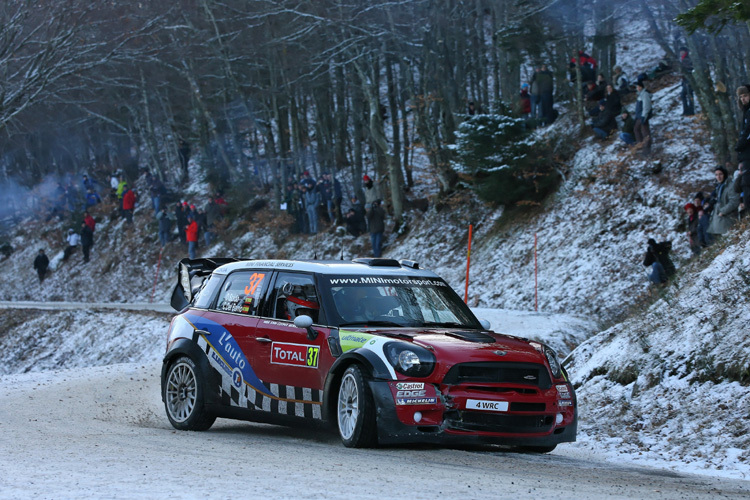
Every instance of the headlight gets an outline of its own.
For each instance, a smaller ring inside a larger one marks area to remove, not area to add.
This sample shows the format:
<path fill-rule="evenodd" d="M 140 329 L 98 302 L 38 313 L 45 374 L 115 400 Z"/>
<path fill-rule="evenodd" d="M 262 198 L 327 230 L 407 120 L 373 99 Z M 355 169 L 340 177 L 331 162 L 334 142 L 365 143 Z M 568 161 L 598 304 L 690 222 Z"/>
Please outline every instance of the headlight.
<path fill-rule="evenodd" d="M 550 366 L 551 371 L 554 378 L 561 378 L 561 365 L 557 357 L 557 354 L 550 348 L 544 345 L 543 351 L 548 362 Z"/>
<path fill-rule="evenodd" d="M 403 342 L 389 342 L 384 345 L 384 351 L 389 361 L 398 372 L 411 377 L 425 377 L 433 371 L 435 363 L 435 358 L 433 354 L 423 347 Z"/>

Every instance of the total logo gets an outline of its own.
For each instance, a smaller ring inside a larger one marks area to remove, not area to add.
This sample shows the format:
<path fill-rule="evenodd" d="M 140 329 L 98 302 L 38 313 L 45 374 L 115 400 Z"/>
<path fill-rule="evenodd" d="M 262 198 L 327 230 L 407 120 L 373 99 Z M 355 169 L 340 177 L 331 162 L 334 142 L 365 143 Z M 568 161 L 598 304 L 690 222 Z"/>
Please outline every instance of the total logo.
<path fill-rule="evenodd" d="M 312 368 L 318 368 L 319 347 L 310 345 L 274 342 L 272 345 L 271 358 L 271 363 Z"/>

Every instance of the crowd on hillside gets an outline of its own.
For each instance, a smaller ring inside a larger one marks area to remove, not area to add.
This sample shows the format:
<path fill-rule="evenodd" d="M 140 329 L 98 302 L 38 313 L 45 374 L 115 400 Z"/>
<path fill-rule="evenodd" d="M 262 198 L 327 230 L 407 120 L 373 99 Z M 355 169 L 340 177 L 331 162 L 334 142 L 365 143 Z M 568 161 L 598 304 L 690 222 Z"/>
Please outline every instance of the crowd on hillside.
<path fill-rule="evenodd" d="M 293 232 L 300 234 L 317 234 L 321 229 L 321 224 L 343 224 L 348 232 L 356 237 L 369 231 L 373 255 L 380 258 L 386 217 L 380 185 L 367 175 L 363 177 L 364 204 L 353 195 L 349 200 L 346 213 L 342 213 L 343 190 L 340 182 L 326 171 L 317 182 L 307 170 L 298 179 L 288 178 L 281 208 L 293 217 Z M 85 175 L 77 183 L 71 174 L 65 183 L 59 183 L 51 199 L 49 217 L 74 218 L 83 209 L 83 220 L 79 229 L 70 228 L 65 236 L 62 261 L 66 261 L 82 248 L 84 264 L 89 261 L 91 249 L 94 243 L 95 220 L 91 214 L 101 204 L 111 210 L 110 217 L 124 219 L 126 226 L 132 226 L 134 210 L 142 198 L 136 189 L 130 186 L 121 170 L 115 170 L 110 177 L 108 194 L 102 199 L 100 184 Z M 157 227 L 159 243 L 162 248 L 172 242 L 178 242 L 185 246 L 189 258 L 197 259 L 199 246 L 208 247 L 214 239 L 216 231 L 227 212 L 228 204 L 220 192 L 215 193 L 202 208 L 186 200 L 175 201 L 175 197 L 158 177 L 145 170 L 138 182 L 143 191 L 148 193 Z M 44 280 L 50 260 L 41 248 L 34 262 L 40 283 Z"/>
<path fill-rule="evenodd" d="M 362 188 L 364 195 L 364 203 L 355 196 L 351 196 L 346 214 L 342 212 L 343 192 L 340 182 L 328 172 L 324 172 L 319 180 L 315 180 L 307 169 L 301 175 L 299 180 L 292 178 L 288 179 L 282 207 L 294 218 L 294 228 L 296 233 L 318 234 L 321 220 L 325 224 L 333 225 L 343 222 L 351 235 L 357 237 L 366 232 L 370 233 L 373 257 L 380 257 L 382 253 L 382 241 L 385 228 L 386 212 L 382 206 L 383 198 L 380 185 L 368 175 L 364 175 Z"/>
<path fill-rule="evenodd" d="M 726 166 L 716 166 L 713 171 L 716 182 L 707 197 L 701 190 L 694 194 L 691 200 L 684 205 L 687 229 L 686 233 L 689 246 L 694 257 L 699 255 L 702 249 L 708 247 L 723 235 L 747 213 L 750 206 L 750 83 L 739 87 L 736 92 L 738 105 L 741 109 L 743 118 L 736 149 L 739 167 L 730 175 L 732 164 L 728 161 Z M 676 271 L 669 255 L 671 248 L 670 242 L 657 243 L 649 238 L 647 251 L 643 264 L 651 269 L 649 278 L 653 283 L 660 284 L 666 283 Z"/>

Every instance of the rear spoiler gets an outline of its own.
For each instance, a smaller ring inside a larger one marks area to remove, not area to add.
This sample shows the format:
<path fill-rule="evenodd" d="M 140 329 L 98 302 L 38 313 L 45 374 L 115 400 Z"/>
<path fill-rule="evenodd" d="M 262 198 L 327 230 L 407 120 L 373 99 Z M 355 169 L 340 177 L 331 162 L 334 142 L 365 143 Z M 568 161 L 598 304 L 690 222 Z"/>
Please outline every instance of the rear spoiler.
<path fill-rule="evenodd" d="M 196 294 L 201 288 L 206 277 L 210 275 L 214 270 L 222 265 L 238 261 L 240 259 L 230 258 L 208 258 L 194 259 L 184 258 L 178 262 L 178 279 L 172 294 L 170 304 L 175 311 L 181 311 L 192 302 Z"/>

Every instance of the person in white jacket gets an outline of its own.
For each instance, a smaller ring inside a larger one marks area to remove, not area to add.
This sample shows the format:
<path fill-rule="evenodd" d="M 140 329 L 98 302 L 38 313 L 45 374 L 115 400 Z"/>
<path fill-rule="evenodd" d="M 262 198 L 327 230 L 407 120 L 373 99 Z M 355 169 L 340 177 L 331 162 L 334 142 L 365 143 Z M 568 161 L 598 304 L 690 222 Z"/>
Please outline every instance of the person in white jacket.
<path fill-rule="evenodd" d="M 70 256 L 77 251 L 78 246 L 80 243 L 80 235 L 72 229 L 68 229 L 68 234 L 66 238 L 68 245 L 65 250 L 63 257 L 63 261 L 67 261 Z"/>
<path fill-rule="evenodd" d="M 649 121 L 652 115 L 652 110 L 651 95 L 645 87 L 645 83 L 640 77 L 636 85 L 638 95 L 636 105 L 634 132 L 636 141 L 644 152 L 649 152 L 651 145 L 651 136 L 650 132 Z"/>

